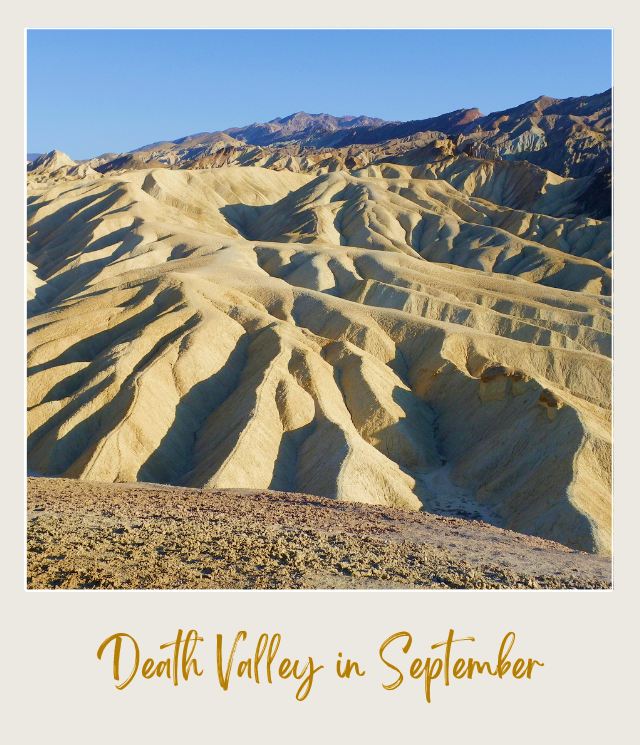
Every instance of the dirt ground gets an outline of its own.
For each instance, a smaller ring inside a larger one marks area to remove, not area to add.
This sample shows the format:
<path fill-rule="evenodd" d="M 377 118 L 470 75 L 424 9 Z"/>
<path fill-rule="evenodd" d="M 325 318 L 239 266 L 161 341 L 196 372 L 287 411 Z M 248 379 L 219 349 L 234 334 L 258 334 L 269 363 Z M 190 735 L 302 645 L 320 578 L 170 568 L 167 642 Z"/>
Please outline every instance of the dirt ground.
<path fill-rule="evenodd" d="M 28 478 L 27 587 L 32 588 L 137 589 L 242 589 L 331 588 L 339 589 L 412 588 L 605 588 L 611 585 L 611 558 L 575 551 L 553 542 L 497 528 L 482 522 L 331 500 L 307 495 L 265 491 L 207 490 L 146 484 L 103 484 L 63 479 Z"/>

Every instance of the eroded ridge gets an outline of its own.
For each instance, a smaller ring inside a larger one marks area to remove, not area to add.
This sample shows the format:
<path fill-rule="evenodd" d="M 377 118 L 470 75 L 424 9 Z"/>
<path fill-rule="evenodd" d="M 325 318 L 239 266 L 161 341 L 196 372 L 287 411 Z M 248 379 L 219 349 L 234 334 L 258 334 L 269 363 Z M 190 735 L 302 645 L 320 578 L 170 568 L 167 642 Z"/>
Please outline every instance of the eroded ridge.
<path fill-rule="evenodd" d="M 581 184 L 536 169 L 537 182 L 516 188 L 518 163 L 479 164 L 466 157 L 467 163 L 391 164 L 321 175 L 255 167 L 222 167 L 211 170 L 148 169 L 31 183 L 29 206 L 29 258 L 31 270 L 28 370 L 28 460 L 32 473 L 108 482 L 151 482 L 209 488 L 272 489 L 485 519 L 499 526 L 552 539 L 579 550 L 607 553 L 610 547 L 610 232 L 608 222 L 570 214 Z"/>

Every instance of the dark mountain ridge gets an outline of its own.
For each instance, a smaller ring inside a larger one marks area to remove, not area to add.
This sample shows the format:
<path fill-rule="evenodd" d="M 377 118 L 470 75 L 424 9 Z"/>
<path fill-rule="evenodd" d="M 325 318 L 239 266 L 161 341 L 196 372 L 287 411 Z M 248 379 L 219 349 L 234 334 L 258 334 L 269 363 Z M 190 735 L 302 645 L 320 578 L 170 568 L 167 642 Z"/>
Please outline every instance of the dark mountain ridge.
<path fill-rule="evenodd" d="M 485 115 L 478 108 L 463 108 L 437 116 L 419 120 L 391 122 L 363 115 L 339 117 L 324 113 L 312 114 L 302 111 L 261 123 L 257 122 L 243 127 L 234 127 L 221 131 L 193 134 L 171 141 L 157 142 L 137 149 L 131 152 L 172 167 L 204 157 L 208 157 L 225 147 L 246 147 L 279 148 L 295 145 L 310 149 L 343 148 L 358 145 L 377 145 L 426 133 L 434 136 L 446 136 L 455 142 L 457 151 L 492 160 L 525 160 L 565 177 L 580 177 L 610 172 L 612 91 L 609 89 L 599 94 L 562 99 L 541 96 L 513 107 Z"/>

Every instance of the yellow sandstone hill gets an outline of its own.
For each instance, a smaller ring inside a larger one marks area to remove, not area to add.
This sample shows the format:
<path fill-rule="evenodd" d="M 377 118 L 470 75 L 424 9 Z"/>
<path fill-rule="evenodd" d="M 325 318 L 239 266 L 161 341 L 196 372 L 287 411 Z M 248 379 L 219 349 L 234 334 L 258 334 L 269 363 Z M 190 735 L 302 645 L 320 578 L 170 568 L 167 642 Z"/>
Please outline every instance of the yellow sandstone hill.
<path fill-rule="evenodd" d="M 145 481 L 180 485 L 282 490 L 405 508 L 472 514 L 501 526 L 555 540 L 583 550 L 606 553 L 610 550 L 610 285 L 610 224 L 575 214 L 584 184 L 520 162 L 490 161 L 445 154 L 442 160 L 384 163 L 326 173 L 233 166 L 194 170 L 146 169 L 100 174 L 84 172 L 29 179 L 28 234 L 31 275 L 28 359 L 28 462 L 33 473 L 109 482 Z"/>

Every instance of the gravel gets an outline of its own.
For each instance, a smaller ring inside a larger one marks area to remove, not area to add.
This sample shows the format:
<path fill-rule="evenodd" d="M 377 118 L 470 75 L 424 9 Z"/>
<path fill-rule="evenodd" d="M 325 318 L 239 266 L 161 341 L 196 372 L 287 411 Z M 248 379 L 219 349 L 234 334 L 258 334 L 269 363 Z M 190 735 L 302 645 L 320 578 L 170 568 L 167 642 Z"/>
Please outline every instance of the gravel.
<path fill-rule="evenodd" d="M 611 586 L 611 558 L 576 551 L 554 542 L 498 528 L 479 521 L 344 502 L 308 495 L 266 491 L 194 489 L 152 484 L 107 484 L 37 477 L 28 479 L 27 588 L 130 589 L 255 589 L 521 588 L 607 588 Z"/>

